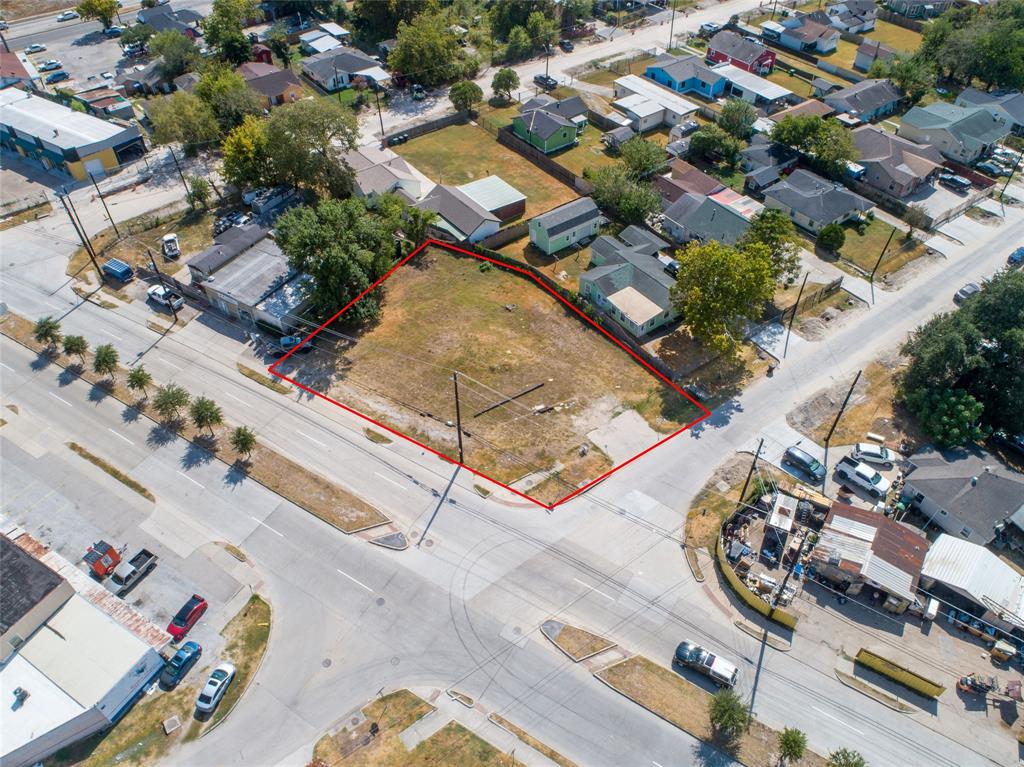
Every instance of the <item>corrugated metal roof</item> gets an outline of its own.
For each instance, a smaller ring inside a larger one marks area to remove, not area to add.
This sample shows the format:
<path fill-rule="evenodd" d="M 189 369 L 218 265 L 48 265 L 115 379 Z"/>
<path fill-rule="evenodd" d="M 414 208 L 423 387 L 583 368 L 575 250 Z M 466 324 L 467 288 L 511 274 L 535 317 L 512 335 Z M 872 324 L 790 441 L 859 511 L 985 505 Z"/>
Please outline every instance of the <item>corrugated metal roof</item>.
<path fill-rule="evenodd" d="M 1024 577 L 984 547 L 943 533 L 931 546 L 924 560 L 922 575 L 962 591 L 981 603 L 991 602 L 1002 606 L 1005 611 L 1014 615 L 1020 620 L 1024 620 Z"/>
<path fill-rule="evenodd" d="M 877 528 L 873 526 L 848 518 L 842 517 L 834 517 L 831 523 L 832 528 L 865 541 L 870 542 L 874 540 Z"/>
<path fill-rule="evenodd" d="M 492 175 L 481 179 L 461 185 L 457 187 L 465 194 L 483 208 L 491 212 L 506 206 L 526 199 L 526 195 L 521 192 L 496 175 Z"/>

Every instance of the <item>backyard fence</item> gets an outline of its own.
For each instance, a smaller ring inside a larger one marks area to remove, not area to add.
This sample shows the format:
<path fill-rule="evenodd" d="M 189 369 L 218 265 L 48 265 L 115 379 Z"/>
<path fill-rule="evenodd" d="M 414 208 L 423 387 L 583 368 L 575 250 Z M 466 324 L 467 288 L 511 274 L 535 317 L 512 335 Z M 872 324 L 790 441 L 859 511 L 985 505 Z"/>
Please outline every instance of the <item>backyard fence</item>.
<path fill-rule="evenodd" d="M 496 249 L 526 235 L 528 231 L 529 221 L 521 221 L 504 228 L 477 243 L 481 247 L 491 249 Z"/>
<path fill-rule="evenodd" d="M 881 8 L 877 9 L 877 18 L 891 24 L 920 33 L 924 33 L 925 25 L 920 22 Z"/>
<path fill-rule="evenodd" d="M 770 304 L 769 317 L 763 321 L 756 327 L 760 328 L 774 322 L 786 322 L 788 317 L 796 315 L 805 310 L 810 308 L 827 299 L 842 289 L 843 277 L 841 276 L 831 282 L 801 296 L 799 301 L 789 306 L 780 308 Z"/>
<path fill-rule="evenodd" d="M 576 175 L 515 135 L 510 128 L 506 126 L 500 129 L 497 134 L 498 142 L 521 155 L 550 175 L 574 189 L 582 195 L 589 195 L 593 190 L 593 186 L 585 179 Z"/>
<path fill-rule="evenodd" d="M 439 118 L 414 125 L 384 136 L 383 141 L 385 145 L 389 145 L 392 139 L 398 136 L 404 136 L 411 139 L 457 124 L 465 124 L 468 120 L 468 115 L 461 111 L 454 114 L 450 114 Z"/>

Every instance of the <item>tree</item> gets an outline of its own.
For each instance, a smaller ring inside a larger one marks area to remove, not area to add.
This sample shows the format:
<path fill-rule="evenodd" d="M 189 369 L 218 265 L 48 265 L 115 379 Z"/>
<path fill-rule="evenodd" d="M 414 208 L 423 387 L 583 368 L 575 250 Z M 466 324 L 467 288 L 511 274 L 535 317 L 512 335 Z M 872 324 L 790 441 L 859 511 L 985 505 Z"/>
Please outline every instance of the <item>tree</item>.
<path fill-rule="evenodd" d="M 690 152 L 709 160 L 723 162 L 730 167 L 734 167 L 738 161 L 744 144 L 716 124 L 708 124 L 700 128 L 692 135 L 690 143 Z"/>
<path fill-rule="evenodd" d="M 449 99 L 458 111 L 472 112 L 474 106 L 483 101 L 483 93 L 480 87 L 474 82 L 470 80 L 463 80 L 453 85 L 450 89 L 449 94 Z"/>
<path fill-rule="evenodd" d="M 737 737 L 747 726 L 749 722 L 749 714 L 746 704 L 734 690 L 730 688 L 722 687 L 712 698 L 709 713 L 711 725 L 716 734 L 730 741 Z"/>
<path fill-rule="evenodd" d="M 867 762 L 859 753 L 851 749 L 842 748 L 829 753 L 828 767 L 867 767 Z"/>
<path fill-rule="evenodd" d="M 207 46 L 213 50 L 221 60 L 237 65 L 249 60 L 251 56 L 251 45 L 243 30 L 247 20 L 257 20 L 263 17 L 257 0 L 213 0 L 211 12 L 201 22 Z"/>
<path fill-rule="evenodd" d="M 584 175 L 594 186 L 592 196 L 597 204 L 624 222 L 641 224 L 649 216 L 660 210 L 660 196 L 650 183 L 637 181 L 630 177 L 624 165 L 618 164 L 599 168 L 585 168 Z"/>
<path fill-rule="evenodd" d="M 492 80 L 491 87 L 495 95 L 507 102 L 512 102 L 512 91 L 516 89 L 520 86 L 520 79 L 516 71 L 510 68 L 501 68 L 494 76 Z"/>
<path fill-rule="evenodd" d="M 825 120 L 817 116 L 797 116 L 786 116 L 777 123 L 771 134 L 771 138 L 809 156 L 816 167 L 826 174 L 834 178 L 839 178 L 845 173 L 848 162 L 855 160 L 859 155 L 854 147 L 851 132 L 835 119 Z"/>
<path fill-rule="evenodd" d="M 222 145 L 223 161 L 223 173 L 226 181 L 240 189 L 245 189 L 273 185 L 277 183 L 269 141 L 267 137 L 266 122 L 253 116 L 247 116 L 240 125 L 226 136 Z"/>
<path fill-rule="evenodd" d="M 155 33 L 155 29 L 151 26 L 146 24 L 135 24 L 128 27 L 123 31 L 119 41 L 122 47 L 138 43 L 145 45 Z"/>
<path fill-rule="evenodd" d="M 765 304 L 774 294 L 773 268 L 768 247 L 759 243 L 738 248 L 711 241 L 705 244 L 691 243 L 676 255 L 679 265 L 676 284 L 669 290 L 672 304 L 683 316 L 683 322 L 695 338 L 723 354 L 732 355 L 737 350 L 747 323 L 759 319 Z"/>
<path fill-rule="evenodd" d="M 188 392 L 182 387 L 174 383 L 170 383 L 158 388 L 153 400 L 153 408 L 164 420 L 169 422 L 177 419 L 182 409 L 188 406 L 190 399 Z"/>
<path fill-rule="evenodd" d="M 210 435 L 213 436 L 213 426 L 220 425 L 223 421 L 223 417 L 221 409 L 213 400 L 204 396 L 201 396 L 192 401 L 190 408 L 190 416 L 196 428 L 200 429 L 205 428 L 209 429 Z"/>
<path fill-rule="evenodd" d="M 232 448 L 237 452 L 244 455 L 248 459 L 256 445 L 256 435 L 251 429 L 245 426 L 239 426 L 234 429 L 231 434 L 230 441 Z"/>
<path fill-rule="evenodd" d="M 516 26 L 510 32 L 508 36 L 506 50 L 506 57 L 508 61 L 519 61 L 529 57 L 533 51 L 532 42 L 526 29 L 521 26 Z"/>
<path fill-rule="evenodd" d="M 807 740 L 806 735 L 798 729 L 786 727 L 783 731 L 778 734 L 778 744 L 780 755 L 780 762 L 790 762 L 797 761 L 802 758 L 806 750 Z"/>
<path fill-rule="evenodd" d="M 147 392 L 147 388 L 153 383 L 152 375 L 145 369 L 144 365 L 139 364 L 129 370 L 127 377 L 127 385 L 130 390 L 135 391 L 140 391 L 145 396 Z"/>
<path fill-rule="evenodd" d="M 902 216 L 903 220 L 907 223 L 909 228 L 905 238 L 908 240 L 912 238 L 915 229 L 923 229 L 929 219 L 927 209 L 920 203 L 911 203 L 907 207 Z"/>
<path fill-rule="evenodd" d="M 429 227 L 437 219 L 437 213 L 430 210 L 413 207 L 408 207 L 405 211 L 402 226 L 405 235 L 414 245 L 418 245 L 426 240 L 429 233 Z"/>
<path fill-rule="evenodd" d="M 534 11 L 527 17 L 526 30 L 535 50 L 543 50 L 546 46 L 553 45 L 557 38 L 558 32 L 552 17 L 540 11 Z"/>
<path fill-rule="evenodd" d="M 935 81 L 935 71 L 933 65 L 924 57 L 915 55 L 913 56 L 895 56 L 888 60 L 879 59 L 874 62 L 869 72 L 869 76 L 873 78 L 888 78 L 899 88 L 903 91 L 908 102 L 915 105 L 932 87 Z"/>
<path fill-rule="evenodd" d="M 195 69 L 201 57 L 193 41 L 179 31 L 172 29 L 168 29 L 155 33 L 148 42 L 148 49 L 151 54 L 162 59 L 159 66 L 160 72 L 166 79 L 172 79 Z"/>
<path fill-rule="evenodd" d="M 266 130 L 267 145 L 276 179 L 294 186 L 304 186 L 338 197 L 346 196 L 351 193 L 353 173 L 343 160 L 343 155 L 355 147 L 359 132 L 354 113 L 332 100 L 304 99 L 277 107 L 267 119 Z"/>
<path fill-rule="evenodd" d="M 85 364 L 84 356 L 88 349 L 88 342 L 83 336 L 77 335 L 70 335 L 63 338 L 63 353 L 68 356 L 75 355 L 79 357 L 83 366 Z"/>
<path fill-rule="evenodd" d="M 207 67 L 194 88 L 194 94 L 207 103 L 215 116 L 222 134 L 226 134 L 242 123 L 245 117 L 251 115 L 259 115 L 263 110 L 261 99 L 248 86 L 242 76 L 226 65 L 214 64 Z"/>
<path fill-rule="evenodd" d="M 561 5 L 561 14 L 562 29 L 568 31 L 573 29 L 577 23 L 592 16 L 593 8 L 593 0 L 562 0 Z"/>
<path fill-rule="evenodd" d="M 113 21 L 118 9 L 118 0 L 82 0 L 75 8 L 76 12 L 84 19 L 91 19 L 99 21 L 104 29 L 109 28 L 113 25 Z"/>
<path fill-rule="evenodd" d="M 765 208 L 750 219 L 750 225 L 737 245 L 742 248 L 752 244 L 759 243 L 767 247 L 771 258 L 773 280 L 780 281 L 795 277 L 800 271 L 799 242 L 794 224 L 781 210 Z"/>
<path fill-rule="evenodd" d="M 179 90 L 168 97 L 151 100 L 149 107 L 150 120 L 153 126 L 153 140 L 157 144 L 182 143 L 187 154 L 193 154 L 198 147 L 215 143 L 220 134 L 220 128 L 215 116 L 207 103 L 194 94 Z"/>
<path fill-rule="evenodd" d="M 108 343 L 96 347 L 93 359 L 93 371 L 100 375 L 105 375 L 113 378 L 118 368 L 119 356 L 113 345 Z"/>
<path fill-rule="evenodd" d="M 395 37 L 396 31 L 400 22 L 409 22 L 419 13 L 424 10 L 423 0 L 355 0 L 352 11 L 356 33 L 362 39 L 369 42 L 374 42 Z"/>
<path fill-rule="evenodd" d="M 939 447 L 963 446 L 981 439 L 986 435 L 980 424 L 980 419 L 985 407 L 966 391 L 953 389 L 933 390 L 920 389 L 910 393 L 905 402 L 918 419 L 922 428 Z"/>
<path fill-rule="evenodd" d="M 490 17 L 491 30 L 496 38 L 510 40 L 512 32 L 515 27 L 526 27 L 531 14 L 539 12 L 546 18 L 555 18 L 554 0 L 497 0 L 491 8 Z"/>
<path fill-rule="evenodd" d="M 187 178 L 188 187 L 187 200 L 193 210 L 198 206 L 207 209 L 210 196 L 211 187 L 208 181 L 200 176 L 192 175 Z"/>
<path fill-rule="evenodd" d="M 832 223 L 822 228 L 818 234 L 816 240 L 816 245 L 827 252 L 836 253 L 842 248 L 845 243 L 845 232 L 840 224 Z"/>
<path fill-rule="evenodd" d="M 648 178 L 664 165 L 666 160 L 665 149 L 637 134 L 622 144 L 618 150 L 623 164 L 630 178 L 637 180 Z"/>
<path fill-rule="evenodd" d="M 460 48 L 446 16 L 439 13 L 425 12 L 415 17 L 411 23 L 402 22 L 398 25 L 396 46 L 388 56 L 389 67 L 398 72 L 407 73 L 407 77 L 426 86 L 436 85 L 453 80 L 460 72 L 459 62 Z"/>
<path fill-rule="evenodd" d="M 720 127 L 735 138 L 746 141 L 753 132 L 753 125 L 757 118 L 757 114 L 752 104 L 737 98 L 730 98 L 723 107 L 717 122 Z"/>
<path fill-rule="evenodd" d="M 265 39 L 265 43 L 270 49 L 273 55 L 277 56 L 280 61 L 283 68 L 289 68 L 291 61 L 291 48 L 288 38 L 287 25 L 279 21 L 272 25 L 267 32 Z"/>
<path fill-rule="evenodd" d="M 45 316 L 36 322 L 33 332 L 34 337 L 37 342 L 45 344 L 52 350 L 61 342 L 62 334 L 59 322 L 51 316 Z"/>

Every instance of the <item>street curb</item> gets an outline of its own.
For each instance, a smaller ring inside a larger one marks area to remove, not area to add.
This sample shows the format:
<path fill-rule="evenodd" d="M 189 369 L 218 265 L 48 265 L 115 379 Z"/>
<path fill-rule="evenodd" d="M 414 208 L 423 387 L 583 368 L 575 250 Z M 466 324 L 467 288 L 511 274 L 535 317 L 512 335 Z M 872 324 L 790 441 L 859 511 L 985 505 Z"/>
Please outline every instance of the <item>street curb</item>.
<path fill-rule="evenodd" d="M 913 708 L 900 703 L 898 698 L 880 690 L 876 691 L 871 683 L 856 678 L 834 667 L 834 675 L 839 682 L 845 686 L 901 714 L 907 715 L 914 712 Z M 851 684 L 847 679 L 855 679 L 872 689 L 870 691 L 862 688 L 858 685 Z M 896 701 L 895 705 L 892 701 Z"/>
<path fill-rule="evenodd" d="M 557 643 L 557 641 L 546 633 L 543 622 L 540 627 L 541 634 L 569 659 L 576 663 L 580 663 L 617 647 L 619 645 L 606 637 L 591 632 L 587 632 L 608 642 L 607 646 L 581 657 L 575 657 Z M 563 628 L 567 626 L 583 631 L 587 630 L 558 621 L 554 621 L 560 623 Z"/>
<path fill-rule="evenodd" d="M 744 619 L 739 619 L 734 621 L 734 625 L 738 628 L 759 641 L 765 642 L 769 646 L 776 650 L 783 652 L 790 652 L 792 648 L 792 643 L 787 643 L 764 630 L 753 625 Z"/>
<path fill-rule="evenodd" d="M 706 578 L 701 567 L 697 559 L 697 550 L 684 543 L 680 545 L 684 550 L 684 558 L 693 577 L 696 582 L 701 583 L 705 582 Z"/>

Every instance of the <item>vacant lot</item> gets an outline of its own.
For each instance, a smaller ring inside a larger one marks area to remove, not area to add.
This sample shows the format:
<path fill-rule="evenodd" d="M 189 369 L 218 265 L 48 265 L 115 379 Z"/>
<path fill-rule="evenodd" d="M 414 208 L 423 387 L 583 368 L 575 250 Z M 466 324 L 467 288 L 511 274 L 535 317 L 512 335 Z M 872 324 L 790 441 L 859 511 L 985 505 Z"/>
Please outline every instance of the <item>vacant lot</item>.
<path fill-rule="evenodd" d="M 611 62 L 606 68 L 598 69 L 583 75 L 578 79 L 597 85 L 605 86 L 611 88 L 615 81 L 627 74 L 643 75 L 649 65 L 654 63 L 656 57 L 648 56 L 626 60 L 622 59 Z"/>
<path fill-rule="evenodd" d="M 577 197 L 573 190 L 544 172 L 520 155 L 498 143 L 493 135 L 477 126 L 468 124 L 451 126 L 411 140 L 405 144 L 398 146 L 394 149 L 427 176 L 438 183 L 458 185 L 496 174 L 528 197 L 525 218 L 530 218 Z"/>
<path fill-rule="evenodd" d="M 505 255 L 531 265 L 543 272 L 560 284 L 574 292 L 578 292 L 580 275 L 589 268 L 591 261 L 591 249 L 589 245 L 578 248 L 574 246 L 557 253 L 553 256 L 549 256 L 531 244 L 527 235 L 500 248 L 499 252 Z"/>
<path fill-rule="evenodd" d="M 466 464 L 506 483 L 534 474 L 531 496 L 546 503 L 558 500 L 611 466 L 607 458 L 588 438 L 588 434 L 631 408 L 642 415 L 629 428 L 628 443 L 647 446 L 698 417 L 695 405 L 643 369 L 638 363 L 531 280 L 469 257 L 432 247 L 407 264 L 385 282 L 381 320 L 353 341 L 340 340 L 328 351 L 326 338 L 317 343 L 325 350 L 300 362 L 286 361 L 283 373 L 294 363 L 298 380 L 454 458 L 458 457 L 453 371 L 458 371 Z"/>

